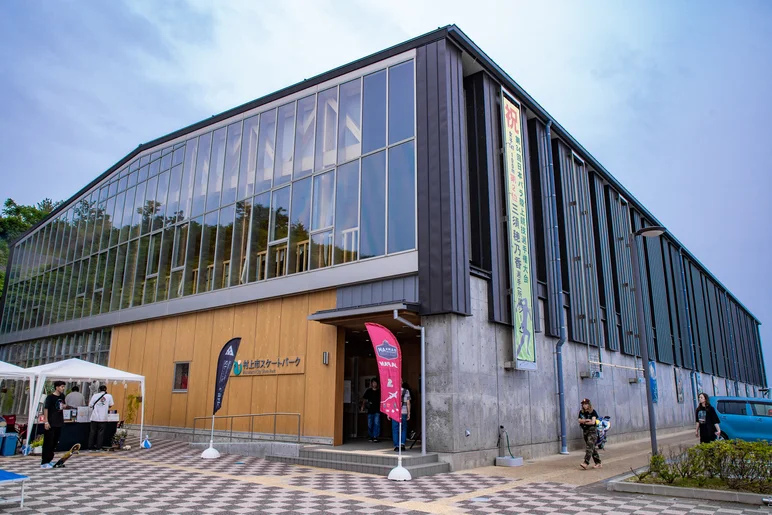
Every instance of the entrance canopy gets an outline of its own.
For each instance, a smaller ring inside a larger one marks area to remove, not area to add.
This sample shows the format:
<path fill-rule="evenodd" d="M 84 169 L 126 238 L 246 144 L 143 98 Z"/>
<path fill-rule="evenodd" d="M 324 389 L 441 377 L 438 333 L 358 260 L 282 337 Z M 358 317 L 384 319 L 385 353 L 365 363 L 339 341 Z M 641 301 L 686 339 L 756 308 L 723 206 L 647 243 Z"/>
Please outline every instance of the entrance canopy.
<path fill-rule="evenodd" d="M 308 316 L 308 320 L 315 321 L 356 331 L 364 330 L 364 322 L 370 322 L 377 323 L 386 327 L 395 334 L 405 328 L 404 324 L 394 318 L 395 311 L 402 317 L 416 325 L 420 324 L 419 308 L 418 304 L 406 302 L 391 302 L 344 308 L 340 308 L 315 312 Z"/>
<path fill-rule="evenodd" d="M 84 381 L 100 380 L 106 382 L 112 381 L 131 382 L 139 382 L 141 388 L 142 404 L 140 430 L 140 436 L 144 429 L 144 414 L 145 376 L 135 374 L 74 358 L 58 362 L 41 365 L 23 370 L 29 374 L 33 374 L 36 379 L 37 385 L 35 389 L 35 395 L 30 395 L 30 421 L 32 422 L 40 402 L 43 392 L 43 387 L 46 380 Z M 28 446 L 31 431 L 27 431 L 27 444 Z"/>

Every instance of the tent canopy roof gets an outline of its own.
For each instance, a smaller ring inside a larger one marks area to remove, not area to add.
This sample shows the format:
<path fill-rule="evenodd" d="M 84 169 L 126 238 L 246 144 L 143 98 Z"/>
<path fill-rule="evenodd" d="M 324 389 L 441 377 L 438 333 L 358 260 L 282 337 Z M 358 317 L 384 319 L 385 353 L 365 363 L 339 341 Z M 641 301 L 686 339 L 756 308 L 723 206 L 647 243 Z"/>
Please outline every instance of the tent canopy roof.
<path fill-rule="evenodd" d="M 21 367 L 15 365 L 0 361 L 0 378 L 29 378 L 34 376 L 35 374 Z"/>
<path fill-rule="evenodd" d="M 123 371 L 107 367 L 75 358 L 65 360 L 29 368 L 24 370 L 29 374 L 33 374 L 38 377 L 45 375 L 46 379 L 77 380 L 106 380 L 140 382 L 144 382 L 144 376 Z"/>

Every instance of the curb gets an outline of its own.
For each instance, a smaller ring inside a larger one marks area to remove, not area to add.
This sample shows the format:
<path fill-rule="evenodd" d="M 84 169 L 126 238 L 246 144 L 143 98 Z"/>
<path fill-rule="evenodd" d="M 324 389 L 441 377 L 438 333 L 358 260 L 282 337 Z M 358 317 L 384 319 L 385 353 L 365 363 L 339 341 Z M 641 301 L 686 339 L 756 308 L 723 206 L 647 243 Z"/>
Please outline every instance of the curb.
<path fill-rule="evenodd" d="M 763 500 L 766 496 L 762 494 L 729 491 L 708 489 L 676 487 L 672 486 L 635 483 L 627 482 L 627 480 L 635 474 L 629 473 L 607 481 L 607 491 L 656 495 L 663 496 L 738 503 L 759 506 L 767 506 Z"/>

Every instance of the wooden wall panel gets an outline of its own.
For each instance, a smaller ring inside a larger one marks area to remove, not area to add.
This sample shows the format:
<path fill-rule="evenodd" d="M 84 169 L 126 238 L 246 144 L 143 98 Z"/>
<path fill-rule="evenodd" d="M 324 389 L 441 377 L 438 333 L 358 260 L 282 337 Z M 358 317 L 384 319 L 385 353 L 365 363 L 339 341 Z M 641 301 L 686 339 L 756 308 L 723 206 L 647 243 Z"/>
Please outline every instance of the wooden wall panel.
<path fill-rule="evenodd" d="M 302 356 L 306 359 L 308 323 L 303 323 L 308 313 L 309 300 L 307 295 L 287 297 L 282 300 L 281 333 L 278 357 L 281 359 L 285 357 Z M 277 411 L 289 413 L 303 413 L 304 406 L 306 375 L 283 375 L 278 377 L 277 388 Z M 297 420 L 290 417 L 280 417 L 277 422 L 277 433 L 286 434 L 297 434 Z M 302 429 L 302 416 L 301 418 L 301 431 Z"/>
<path fill-rule="evenodd" d="M 195 331 L 193 345 L 193 353 L 188 382 L 188 407 L 186 419 L 186 427 L 193 427 L 194 418 L 212 414 L 206 410 L 207 402 L 206 396 L 207 392 L 211 366 L 210 359 L 215 311 L 196 313 L 195 320 Z"/>
<path fill-rule="evenodd" d="M 235 336 L 234 331 L 234 320 L 235 308 L 218 309 L 213 312 L 213 325 L 210 352 L 207 364 L 209 369 L 207 375 L 207 379 L 205 383 L 207 387 L 204 397 L 206 402 L 206 408 L 205 415 L 210 415 L 213 411 L 215 388 L 217 363 L 220 352 L 222 348 L 229 340 Z M 215 428 L 219 430 L 230 429 L 230 421 L 221 419 L 215 423 Z M 224 396 L 221 410 L 217 415 L 227 415 L 227 397 Z"/>
<path fill-rule="evenodd" d="M 278 356 L 281 331 L 282 299 L 277 299 L 259 303 L 256 327 L 255 353 L 251 356 L 242 353 L 243 359 L 255 359 L 259 356 Z M 269 413 L 278 411 L 277 406 L 277 376 L 264 376 L 262 377 L 252 377 L 232 378 L 236 380 L 229 387 L 234 384 L 251 382 L 252 396 L 251 413 Z M 254 432 L 273 433 L 273 420 L 269 417 L 259 417 L 254 420 Z"/>
<path fill-rule="evenodd" d="M 335 411 L 336 398 L 330 394 L 330 390 L 320 386 L 336 384 L 337 352 L 337 327 L 316 323 L 308 323 L 307 342 L 305 354 L 306 363 L 304 405 L 302 421 L 303 435 L 333 434 L 335 418 L 331 416 Z M 334 292 L 330 291 L 309 295 L 307 314 L 321 310 L 335 302 Z M 311 366 L 313 362 L 321 365 L 324 351 L 329 353 L 329 365 Z"/>
<path fill-rule="evenodd" d="M 178 324 L 178 317 L 163 320 L 160 340 L 157 347 L 155 372 L 150 368 L 146 377 L 146 392 L 147 402 L 153 405 L 152 418 L 148 418 L 149 424 L 163 426 L 170 426 L 170 418 L 173 382 L 173 369 L 174 351 L 176 343 Z M 150 387 L 150 375 L 154 375 L 153 388 Z M 150 355 L 146 351 L 146 356 Z"/>
<path fill-rule="evenodd" d="M 251 359 L 255 354 L 256 342 L 256 328 L 259 306 L 258 303 L 234 307 L 234 335 L 242 338 L 237 358 Z M 225 395 L 227 402 L 227 406 L 221 413 L 229 415 L 240 415 L 252 413 L 251 409 L 252 403 L 252 384 L 254 379 L 231 377 Z M 234 419 L 234 431 L 248 431 L 251 425 L 247 418 Z"/>
<path fill-rule="evenodd" d="M 235 376 L 230 379 L 219 415 L 283 412 L 301 412 L 301 433 L 308 436 L 332 438 L 337 444 L 342 443 L 342 416 L 344 335 L 338 328 L 306 320 L 310 313 L 335 307 L 337 293 L 330 291 L 266 301 L 117 327 L 113 331 L 110 365 L 146 376 L 146 424 L 153 425 L 192 428 L 193 418 L 210 416 L 212 410 L 214 391 L 214 373 L 220 349 L 228 339 L 238 335 L 243 339 L 237 358 L 243 360 L 303 356 L 305 374 L 270 376 Z M 173 392 L 174 362 L 190 362 L 188 392 Z M 123 415 L 126 395 L 134 392 L 134 387 L 125 388 L 120 384 L 109 387 Z M 277 433 L 295 434 L 298 425 L 294 418 L 278 418 Z M 255 418 L 254 432 L 273 433 L 273 417 Z M 249 431 L 250 420 L 244 419 L 234 423 L 234 431 Z M 329 366 L 321 364 L 324 351 L 331 353 Z M 217 429 L 230 429 L 230 422 L 218 422 Z M 198 430 L 207 427 L 207 423 L 199 421 Z"/>

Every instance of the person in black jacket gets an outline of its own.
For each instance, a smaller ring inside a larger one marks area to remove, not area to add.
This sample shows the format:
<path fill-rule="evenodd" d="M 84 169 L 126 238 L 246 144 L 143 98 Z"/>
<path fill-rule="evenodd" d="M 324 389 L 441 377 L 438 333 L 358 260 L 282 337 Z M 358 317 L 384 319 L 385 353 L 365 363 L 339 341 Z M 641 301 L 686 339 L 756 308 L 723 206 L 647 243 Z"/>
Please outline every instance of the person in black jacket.
<path fill-rule="evenodd" d="M 700 438 L 700 443 L 709 443 L 716 440 L 720 434 L 719 418 L 715 410 L 711 405 L 709 396 L 703 392 L 698 395 L 699 403 L 696 412 L 696 437 Z"/>
<path fill-rule="evenodd" d="M 63 410 L 66 404 L 64 395 L 65 385 L 65 381 L 54 381 L 54 392 L 46 397 L 43 410 L 44 434 L 41 468 L 52 468 L 55 451 L 61 435 L 61 431 L 64 424 Z"/>

